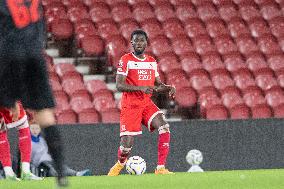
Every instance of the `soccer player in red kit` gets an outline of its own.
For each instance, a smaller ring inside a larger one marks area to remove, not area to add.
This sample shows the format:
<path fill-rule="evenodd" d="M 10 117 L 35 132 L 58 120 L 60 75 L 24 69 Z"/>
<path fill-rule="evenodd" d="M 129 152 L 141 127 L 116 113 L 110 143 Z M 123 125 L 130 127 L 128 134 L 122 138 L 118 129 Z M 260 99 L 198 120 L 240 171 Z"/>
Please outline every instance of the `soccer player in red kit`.
<path fill-rule="evenodd" d="M 150 98 L 153 92 L 168 92 L 172 98 L 175 93 L 175 88 L 169 85 L 166 85 L 161 82 L 157 68 L 157 63 L 154 58 L 145 54 L 144 53 L 147 43 L 148 38 L 146 33 L 142 30 L 135 30 L 131 35 L 131 42 L 134 52 L 126 54 L 122 56 L 118 66 L 116 80 L 117 90 L 123 92 L 121 103 L 122 108 L 120 118 L 120 146 L 118 150 L 118 161 L 110 170 L 108 174 L 110 176 L 117 176 L 124 167 L 133 145 L 134 141 L 134 136 L 142 134 L 141 123 L 147 127 L 151 132 L 157 129 L 159 133 L 158 144 L 158 158 L 157 167 L 154 174 L 171 174 L 172 172 L 165 168 L 166 160 L 169 152 L 170 134 L 169 124 L 165 120 L 163 114 Z"/>
<path fill-rule="evenodd" d="M 11 110 L 6 108 L 0 108 L 0 118 L 1 122 L 0 139 L 0 161 L 3 166 L 6 178 L 14 180 L 20 180 L 16 176 L 12 169 L 12 165 L 10 151 L 10 147 L 9 142 L 7 136 L 7 130 L 14 128 L 17 128 L 19 136 L 19 147 L 21 155 L 21 179 L 26 180 L 42 180 L 41 178 L 36 176 L 32 174 L 30 170 L 31 152 L 31 138 L 29 126 L 26 113 L 21 103 L 16 101 L 16 107 L 17 111 L 13 114 Z"/>

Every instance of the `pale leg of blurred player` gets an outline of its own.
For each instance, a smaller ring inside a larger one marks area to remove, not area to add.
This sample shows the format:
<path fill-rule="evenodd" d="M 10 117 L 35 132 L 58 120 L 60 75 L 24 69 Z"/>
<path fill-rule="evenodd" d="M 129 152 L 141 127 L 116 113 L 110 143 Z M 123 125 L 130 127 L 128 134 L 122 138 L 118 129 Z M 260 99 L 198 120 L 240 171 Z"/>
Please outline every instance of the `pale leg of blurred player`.
<path fill-rule="evenodd" d="M 57 181 L 59 186 L 67 186 L 67 181 L 64 174 L 63 169 L 64 160 L 62 143 L 60 134 L 58 130 L 55 126 L 56 121 L 55 120 L 54 113 L 53 109 L 42 109 L 44 110 L 36 111 L 35 114 L 35 122 L 40 125 L 44 132 L 46 141 L 51 155 L 54 161 L 55 167 L 56 170 L 58 174 Z"/>

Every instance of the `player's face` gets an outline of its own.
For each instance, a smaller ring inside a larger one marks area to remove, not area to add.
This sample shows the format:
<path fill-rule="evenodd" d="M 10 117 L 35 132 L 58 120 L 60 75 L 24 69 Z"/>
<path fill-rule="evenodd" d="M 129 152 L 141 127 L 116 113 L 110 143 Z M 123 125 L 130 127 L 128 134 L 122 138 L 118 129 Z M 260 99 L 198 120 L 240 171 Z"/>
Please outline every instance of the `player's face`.
<path fill-rule="evenodd" d="M 133 37 L 131 42 L 134 50 L 136 54 L 143 54 L 147 46 L 147 40 L 145 36 L 146 35 L 139 34 L 135 34 Z"/>
<path fill-rule="evenodd" d="M 38 136 L 40 134 L 41 130 L 38 124 L 31 124 L 30 127 L 31 134 L 34 136 Z"/>

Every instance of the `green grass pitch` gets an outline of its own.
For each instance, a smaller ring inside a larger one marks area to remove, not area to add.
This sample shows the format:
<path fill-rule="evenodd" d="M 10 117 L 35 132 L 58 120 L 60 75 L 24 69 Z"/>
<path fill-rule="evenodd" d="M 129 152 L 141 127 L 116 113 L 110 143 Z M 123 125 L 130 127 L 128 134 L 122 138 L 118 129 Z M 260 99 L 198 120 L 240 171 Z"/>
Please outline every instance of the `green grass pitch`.
<path fill-rule="evenodd" d="M 173 175 L 162 175 L 146 174 L 141 176 L 123 175 L 116 177 L 99 176 L 83 177 L 69 177 L 70 185 L 67 189 L 280 189 L 284 188 L 284 169 L 272 170 L 254 170 L 228 171 L 224 171 L 197 173 L 176 173 Z M 53 178 L 47 178 L 42 181 L 27 181 L 17 182 L 0 180 L 0 189 L 51 189 L 56 188 L 55 183 Z"/>

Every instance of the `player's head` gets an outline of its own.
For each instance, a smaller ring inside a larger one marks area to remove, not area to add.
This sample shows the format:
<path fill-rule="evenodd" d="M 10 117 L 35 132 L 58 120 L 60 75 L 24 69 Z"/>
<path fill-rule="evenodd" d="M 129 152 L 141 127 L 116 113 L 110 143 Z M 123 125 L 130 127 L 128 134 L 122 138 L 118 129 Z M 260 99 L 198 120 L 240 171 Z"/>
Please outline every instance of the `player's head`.
<path fill-rule="evenodd" d="M 146 32 L 140 29 L 136 29 L 138 30 L 134 30 L 131 35 L 131 43 L 134 50 L 136 54 L 143 54 L 147 45 L 148 36 L 147 36 Z"/>
<path fill-rule="evenodd" d="M 30 125 L 30 130 L 32 135 L 37 137 L 40 133 L 41 131 L 41 129 L 39 125 L 34 123 Z"/>

